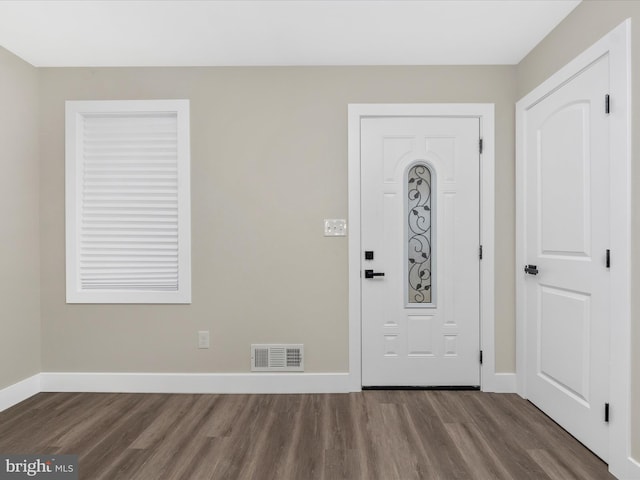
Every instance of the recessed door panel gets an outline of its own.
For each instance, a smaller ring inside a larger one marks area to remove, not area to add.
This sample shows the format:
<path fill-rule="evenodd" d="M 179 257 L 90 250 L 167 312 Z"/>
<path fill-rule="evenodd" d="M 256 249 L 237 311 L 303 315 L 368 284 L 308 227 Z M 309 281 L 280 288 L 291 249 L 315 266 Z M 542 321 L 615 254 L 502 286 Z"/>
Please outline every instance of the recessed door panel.
<path fill-rule="evenodd" d="M 590 295 L 577 292 L 573 292 L 551 287 L 542 286 L 540 290 L 541 302 L 539 320 L 539 373 L 559 388 L 587 402 L 589 398 L 589 377 L 588 373 L 590 364 Z"/>
<path fill-rule="evenodd" d="M 589 130 L 590 106 L 588 102 L 583 101 L 569 104 L 551 113 L 538 130 L 539 175 L 541 248 L 543 254 L 555 254 L 588 256 L 590 249 L 590 206 L 591 202 L 590 181 L 590 165 Z"/>
<path fill-rule="evenodd" d="M 383 139 L 383 153 L 382 157 L 383 161 L 384 177 L 384 181 L 388 183 L 393 182 L 396 168 L 403 157 L 413 150 L 414 137 L 398 137 L 388 136 Z"/>
<path fill-rule="evenodd" d="M 453 154 L 455 149 L 456 137 L 428 137 L 426 140 L 426 150 L 431 157 L 439 159 L 438 163 L 442 166 L 441 175 L 444 182 L 455 182 L 456 162 L 456 156 Z"/>
<path fill-rule="evenodd" d="M 408 353 L 409 356 L 435 356 L 434 345 L 434 328 L 438 319 L 431 315 L 409 315 L 407 321 L 408 333 L 407 331 Z"/>

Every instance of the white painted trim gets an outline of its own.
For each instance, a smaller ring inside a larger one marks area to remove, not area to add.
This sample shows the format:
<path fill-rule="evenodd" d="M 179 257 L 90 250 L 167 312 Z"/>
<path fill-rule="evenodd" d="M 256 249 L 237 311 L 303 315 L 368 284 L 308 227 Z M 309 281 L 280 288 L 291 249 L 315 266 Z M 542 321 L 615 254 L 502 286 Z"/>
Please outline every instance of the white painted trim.
<path fill-rule="evenodd" d="M 484 353 L 484 362 L 481 369 L 481 388 L 485 391 L 491 391 L 503 384 L 495 374 L 494 287 L 495 269 L 494 242 L 495 220 L 494 210 L 495 192 L 494 104 L 349 104 L 348 109 L 348 161 L 349 235 L 348 252 L 349 274 L 349 383 L 351 391 L 360 391 L 362 386 L 361 377 L 361 296 L 360 267 L 361 235 L 360 142 L 360 125 L 362 117 L 381 116 L 413 116 L 476 117 L 480 119 L 480 127 L 484 145 L 480 168 L 481 190 L 480 234 L 483 247 L 483 259 L 480 264 L 480 296 L 481 348 Z"/>
<path fill-rule="evenodd" d="M 0 412 L 5 410 L 25 400 L 41 391 L 40 374 L 34 375 L 0 390 Z"/>
<path fill-rule="evenodd" d="M 345 373 L 261 373 L 254 374 L 242 373 L 219 374 L 215 373 L 143 373 L 43 372 L 41 376 L 41 392 L 106 392 L 139 393 L 187 393 L 210 394 L 277 394 L 300 393 L 345 393 L 349 391 L 349 375 Z"/>
<path fill-rule="evenodd" d="M 348 105 L 348 220 L 349 230 L 348 243 L 349 327 L 349 363 L 350 391 L 355 392 L 361 391 L 362 385 L 361 352 L 361 275 L 360 271 L 361 267 L 360 255 L 361 249 L 361 213 L 360 209 L 361 199 L 360 131 L 361 114 L 361 107 L 357 105 Z"/>
<path fill-rule="evenodd" d="M 631 437 L 631 363 L 630 258 L 631 212 L 631 92 L 630 33 L 631 23 L 628 19 L 516 103 L 516 327 L 517 335 L 516 350 L 518 381 L 518 393 L 526 399 L 527 387 L 524 373 L 526 369 L 526 340 L 524 324 L 526 311 L 524 278 L 521 269 L 526 262 L 526 243 L 524 225 L 526 179 L 524 169 L 524 152 L 525 112 L 543 98 L 564 84 L 597 59 L 609 53 L 611 106 L 610 123 L 611 192 L 611 249 L 613 257 L 611 269 L 611 318 L 610 402 L 612 410 L 610 425 L 609 466 L 611 473 L 623 479 L 640 478 L 630 461 Z"/>
<path fill-rule="evenodd" d="M 500 393 L 516 393 L 517 387 L 517 377 L 515 373 L 494 373 L 491 385 L 491 390 L 483 387 L 483 391 L 487 392 Z"/>
<path fill-rule="evenodd" d="M 480 304 L 481 348 L 483 352 L 483 363 L 481 367 L 481 387 L 483 391 L 501 391 L 501 376 L 495 370 L 495 147 L 494 104 L 484 106 L 484 112 L 480 114 L 480 125 L 483 142 L 483 152 L 481 157 L 480 174 L 480 208 L 480 242 L 483 247 L 483 258 L 480 263 Z"/>
<path fill-rule="evenodd" d="M 627 480 L 640 480 L 640 462 L 637 461 L 630 457 L 628 457 L 621 468 L 613 468 L 610 464 L 610 473 L 620 479 Z"/>

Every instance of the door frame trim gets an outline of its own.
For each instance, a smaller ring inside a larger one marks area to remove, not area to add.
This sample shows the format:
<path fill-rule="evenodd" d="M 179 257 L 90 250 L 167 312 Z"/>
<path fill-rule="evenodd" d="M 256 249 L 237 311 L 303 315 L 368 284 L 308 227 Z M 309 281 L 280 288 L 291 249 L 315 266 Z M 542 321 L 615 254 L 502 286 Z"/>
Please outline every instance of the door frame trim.
<path fill-rule="evenodd" d="M 517 102 L 516 107 L 516 270 L 515 274 L 516 290 L 516 351 L 517 391 L 523 398 L 527 398 L 526 371 L 527 361 L 525 324 L 526 300 L 524 275 L 521 270 L 526 261 L 525 214 L 526 177 L 524 168 L 525 148 L 526 111 L 569 81 L 602 56 L 609 54 L 610 93 L 612 102 L 610 117 L 610 187 L 611 203 L 610 207 L 611 251 L 615 253 L 610 272 L 611 284 L 611 303 L 610 372 L 609 397 L 613 412 L 609 426 L 609 468 L 611 473 L 620 478 L 630 478 L 638 473 L 631 458 L 631 320 L 630 297 L 631 181 L 631 96 L 630 19 L 621 24 Z"/>
<path fill-rule="evenodd" d="M 361 207 L 360 130 L 361 120 L 366 117 L 422 116 L 441 117 L 471 117 L 480 119 L 480 134 L 483 139 L 483 149 L 480 166 L 480 242 L 483 246 L 483 258 L 480 262 L 480 348 L 483 352 L 483 361 L 480 373 L 481 390 L 486 391 L 504 391 L 505 382 L 495 373 L 494 298 L 495 259 L 494 255 L 495 195 L 494 167 L 495 163 L 494 104 L 464 103 L 449 104 L 348 104 L 348 184 L 349 218 L 348 256 L 349 284 L 349 364 L 350 390 L 354 392 L 362 391 L 361 272 Z"/>

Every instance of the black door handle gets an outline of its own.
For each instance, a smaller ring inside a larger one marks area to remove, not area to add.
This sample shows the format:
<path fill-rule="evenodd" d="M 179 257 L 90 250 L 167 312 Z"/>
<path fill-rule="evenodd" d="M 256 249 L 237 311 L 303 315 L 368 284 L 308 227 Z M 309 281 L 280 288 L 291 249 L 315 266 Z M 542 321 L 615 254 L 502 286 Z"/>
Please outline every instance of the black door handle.
<path fill-rule="evenodd" d="M 525 273 L 532 275 L 536 275 L 539 273 L 536 265 L 525 265 L 524 269 Z"/>
<path fill-rule="evenodd" d="M 372 270 L 368 269 L 366 270 L 365 271 L 365 278 L 369 279 L 372 278 L 377 277 L 381 277 L 385 275 L 383 272 L 375 272 Z"/>

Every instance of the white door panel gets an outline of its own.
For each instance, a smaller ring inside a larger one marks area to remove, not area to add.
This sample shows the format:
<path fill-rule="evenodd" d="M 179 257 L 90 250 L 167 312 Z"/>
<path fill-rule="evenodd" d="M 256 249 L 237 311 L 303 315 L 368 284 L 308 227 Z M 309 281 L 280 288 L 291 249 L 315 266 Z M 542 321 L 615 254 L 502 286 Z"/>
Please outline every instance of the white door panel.
<path fill-rule="evenodd" d="M 540 209 L 541 249 L 542 253 L 589 256 L 590 228 L 590 204 L 588 184 L 590 158 L 585 149 L 584 140 L 589 135 L 589 102 L 581 101 L 563 106 L 547 118 L 539 128 L 538 135 L 540 158 L 539 162 L 540 190 Z"/>
<path fill-rule="evenodd" d="M 603 101 L 608 90 L 608 57 L 603 57 L 529 110 L 526 116 L 526 251 L 528 264 L 536 264 L 539 274 L 526 277 L 527 397 L 604 460 L 608 457 L 608 433 L 603 411 L 608 400 L 609 332 L 609 272 L 605 262 L 609 241 L 609 188 L 608 125 Z"/>
<path fill-rule="evenodd" d="M 364 386 L 414 386 L 479 385 L 479 150 L 479 118 L 407 117 L 363 118 L 361 125 L 362 251 L 362 271 L 384 272 L 384 276 L 362 279 L 362 381 Z M 373 252 L 373 260 L 365 260 L 365 251 Z"/>

